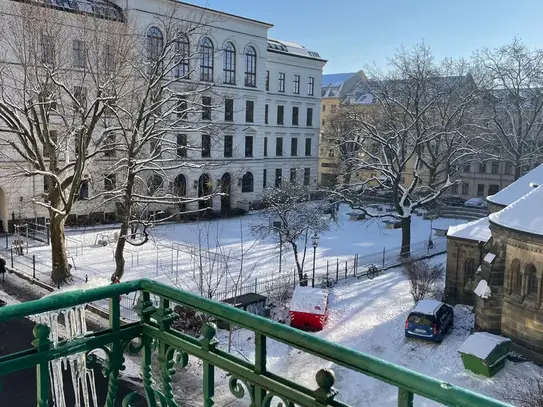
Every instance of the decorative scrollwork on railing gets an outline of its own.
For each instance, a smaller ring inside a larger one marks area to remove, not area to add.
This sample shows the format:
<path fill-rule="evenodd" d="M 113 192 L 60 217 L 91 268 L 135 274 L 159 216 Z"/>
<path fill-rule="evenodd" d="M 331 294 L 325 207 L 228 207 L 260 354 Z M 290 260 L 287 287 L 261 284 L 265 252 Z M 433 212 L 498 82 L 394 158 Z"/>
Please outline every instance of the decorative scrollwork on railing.
<path fill-rule="evenodd" d="M 277 395 L 273 393 L 267 393 L 262 402 L 262 406 L 265 407 L 271 407 L 273 399 L 277 398 L 281 400 L 277 405 L 276 407 L 294 407 L 294 403 L 288 400 L 282 396 Z"/>
<path fill-rule="evenodd" d="M 229 380 L 229 390 L 235 397 L 239 399 L 243 399 L 246 391 L 250 394 L 251 405 L 254 405 L 254 385 L 245 381 L 234 376 L 231 376 Z"/>

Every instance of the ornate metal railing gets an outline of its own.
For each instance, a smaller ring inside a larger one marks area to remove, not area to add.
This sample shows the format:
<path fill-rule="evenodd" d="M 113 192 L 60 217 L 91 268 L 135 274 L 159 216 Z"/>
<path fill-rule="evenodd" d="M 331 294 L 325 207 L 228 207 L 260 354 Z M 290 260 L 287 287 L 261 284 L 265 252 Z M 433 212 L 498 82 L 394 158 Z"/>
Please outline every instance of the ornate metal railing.
<path fill-rule="evenodd" d="M 50 337 L 50 328 L 45 324 L 37 324 L 34 329 L 35 339 L 30 350 L 0 357 L 0 378 L 13 372 L 35 367 L 37 371 L 37 407 L 48 407 L 51 396 L 50 379 L 51 361 L 71 355 L 87 355 L 86 361 L 93 361 L 93 351 L 100 348 L 106 355 L 104 374 L 108 380 L 108 391 L 105 405 L 111 407 L 115 405 L 130 406 L 134 393 L 129 394 L 121 401 L 116 399 L 119 376 L 125 361 L 123 354 L 141 352 L 141 376 L 143 380 L 142 394 L 146 399 L 149 406 L 176 406 L 172 389 L 172 378 L 176 364 L 186 367 L 190 356 L 203 361 L 203 406 L 214 406 L 215 378 L 215 367 L 230 373 L 229 387 L 234 397 L 250 396 L 251 406 L 268 407 L 276 400 L 285 406 L 347 406 L 333 386 L 335 379 L 332 371 L 325 369 L 316 372 L 315 388 L 308 388 L 268 371 L 266 364 L 268 339 L 277 340 L 319 358 L 398 387 L 398 406 L 405 407 L 413 405 L 414 394 L 450 406 L 506 406 L 504 403 L 339 345 L 320 338 L 245 312 L 230 306 L 216 302 L 149 280 L 138 280 L 89 290 L 60 293 L 36 301 L 0 307 L 0 321 L 68 309 L 109 297 L 110 310 L 109 329 L 97 332 L 92 332 L 64 342 Z M 207 315 L 254 331 L 255 361 L 250 363 L 220 349 L 217 345 L 216 328 L 213 323 L 206 323 L 201 330 L 201 340 L 171 328 L 177 316 L 171 309 L 171 304 L 179 304 Z M 141 292 L 138 307 L 140 322 L 121 324 L 119 296 L 135 291 Z M 152 363 L 153 357 L 157 357 L 160 374 L 153 374 Z M 160 305 L 156 308 L 150 300 L 151 294 L 160 297 Z"/>

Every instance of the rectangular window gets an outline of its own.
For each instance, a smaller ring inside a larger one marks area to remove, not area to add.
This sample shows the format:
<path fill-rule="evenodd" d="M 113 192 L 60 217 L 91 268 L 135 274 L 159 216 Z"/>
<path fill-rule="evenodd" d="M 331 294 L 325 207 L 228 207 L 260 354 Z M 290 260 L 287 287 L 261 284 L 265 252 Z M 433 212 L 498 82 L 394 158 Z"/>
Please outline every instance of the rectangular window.
<path fill-rule="evenodd" d="M 310 138 L 306 138 L 305 143 L 305 156 L 311 156 L 312 143 L 312 139 Z"/>
<path fill-rule="evenodd" d="M 477 196 L 484 196 L 485 185 L 483 184 L 478 184 L 477 187 Z"/>
<path fill-rule="evenodd" d="M 225 135 L 224 138 L 224 157 L 227 158 L 231 158 L 233 155 L 233 136 L 231 135 Z"/>
<path fill-rule="evenodd" d="M 225 99 L 225 116 L 224 120 L 228 122 L 230 122 L 234 121 L 234 100 L 232 99 Z"/>
<path fill-rule="evenodd" d="M 254 101 L 246 101 L 246 122 L 249 123 L 253 123 L 254 121 Z"/>
<path fill-rule="evenodd" d="M 292 111 L 292 125 L 298 126 L 299 122 L 299 107 L 295 106 L 293 106 Z"/>
<path fill-rule="evenodd" d="M 281 137 L 277 137 L 276 140 L 276 156 L 282 156 L 283 154 L 283 138 Z"/>
<path fill-rule="evenodd" d="M 467 183 L 463 183 L 462 186 L 462 195 L 469 195 L 469 184 Z"/>
<path fill-rule="evenodd" d="M 267 69 L 266 74 L 265 87 L 266 91 L 269 91 L 270 87 L 269 88 L 270 82 L 270 71 L 268 70 Z"/>
<path fill-rule="evenodd" d="M 56 147 L 58 139 L 58 135 L 57 131 L 53 130 L 49 130 L 49 138 L 52 144 Z M 46 146 L 44 146 L 43 155 L 45 158 L 50 157 L 49 151 L 48 151 Z M 55 153 L 55 151 L 52 152 Z"/>
<path fill-rule="evenodd" d="M 77 40 L 73 40 L 73 66 L 77 68 L 85 68 L 86 64 L 86 59 L 85 44 L 83 41 Z"/>
<path fill-rule="evenodd" d="M 313 126 L 313 108 L 307 108 L 306 125 L 306 126 L 311 127 Z"/>
<path fill-rule="evenodd" d="M 491 173 L 494 174 L 498 174 L 499 172 L 499 162 L 495 161 L 493 161 L 491 165 Z"/>
<path fill-rule="evenodd" d="M 104 187 L 105 191 L 111 191 L 115 189 L 116 187 L 116 175 L 114 174 L 106 174 L 104 178 Z"/>
<path fill-rule="evenodd" d="M 291 156 L 297 156 L 297 148 L 298 142 L 297 144 L 298 139 L 295 137 L 294 136 L 291 140 Z"/>
<path fill-rule="evenodd" d="M 504 170 L 504 174 L 507 175 L 512 175 L 512 164 L 510 162 L 506 162 L 505 165 Z"/>
<path fill-rule="evenodd" d="M 332 105 L 331 106 L 331 112 L 333 115 L 336 111 L 337 107 L 338 106 L 334 104 Z"/>
<path fill-rule="evenodd" d="M 202 137 L 201 154 L 203 158 L 207 158 L 211 157 L 211 136 L 209 135 L 202 135 Z"/>
<path fill-rule="evenodd" d="M 310 168 L 304 168 L 304 185 L 308 186 L 309 184 L 310 186 Z"/>
<path fill-rule="evenodd" d="M 278 105 L 277 108 L 277 124 L 279 125 L 283 125 L 284 123 L 284 106 L 280 105 Z"/>
<path fill-rule="evenodd" d="M 178 157 L 182 158 L 186 158 L 187 156 L 187 135 L 185 134 L 178 134 L 176 138 L 177 138 L 176 152 Z"/>
<path fill-rule="evenodd" d="M 207 96 L 203 96 L 202 99 L 202 120 L 211 120 L 212 113 L 211 104 L 211 97 Z"/>
<path fill-rule="evenodd" d="M 454 194 L 458 194 L 458 184 L 453 184 L 451 187 L 451 193 Z"/>
<path fill-rule="evenodd" d="M 279 73 L 278 84 L 278 91 L 281 92 L 285 92 L 285 73 Z"/>
<path fill-rule="evenodd" d="M 264 137 L 264 150 L 263 154 L 265 158 L 266 157 L 268 156 L 268 138 L 266 137 Z"/>
<path fill-rule="evenodd" d="M 105 149 L 104 150 L 104 157 L 115 157 L 116 155 L 116 150 L 115 145 L 116 141 L 116 137 L 115 133 L 110 133 L 105 137 L 104 144 Z"/>
<path fill-rule="evenodd" d="M 308 80 L 308 95 L 312 96 L 314 95 L 314 91 L 315 83 L 314 77 L 309 77 Z"/>
<path fill-rule="evenodd" d="M 471 172 L 470 171 L 470 164 L 466 164 L 464 167 L 463 171 L 467 173 Z"/>
<path fill-rule="evenodd" d="M 187 100 L 185 96 L 180 96 L 177 101 L 176 110 L 176 114 L 178 119 L 185 119 L 187 118 L 188 106 Z"/>
<path fill-rule="evenodd" d="M 296 169 L 297 168 L 291 168 L 290 171 L 290 182 L 292 183 L 296 183 L 297 176 Z"/>
<path fill-rule="evenodd" d="M 253 136 L 246 136 L 245 139 L 245 157 L 253 157 Z"/>
<path fill-rule="evenodd" d="M 323 104 L 322 109 L 323 112 L 327 111 L 326 110 L 326 105 Z"/>
<path fill-rule="evenodd" d="M 484 162 L 479 164 L 479 173 L 486 173 L 486 162 Z"/>
<path fill-rule="evenodd" d="M 322 126 L 325 126 L 325 119 L 322 119 Z"/>
<path fill-rule="evenodd" d="M 282 176 L 282 169 L 276 169 L 275 172 L 275 187 L 277 187 L 277 188 L 281 186 Z"/>
<path fill-rule="evenodd" d="M 267 169 L 264 169 L 263 172 L 263 188 L 266 188 L 267 186 Z"/>
<path fill-rule="evenodd" d="M 87 89 L 83 87 L 78 86 L 74 86 L 74 95 L 75 101 L 74 99 L 73 104 L 74 110 L 78 111 L 81 107 L 81 109 L 86 109 L 87 99 Z"/>
<path fill-rule="evenodd" d="M 269 110 L 269 106 L 267 103 L 265 106 L 265 124 L 268 124 Z"/>
<path fill-rule="evenodd" d="M 55 48 L 54 37 L 46 35 L 41 35 L 41 59 L 42 63 L 49 65 L 53 65 L 55 57 Z"/>
<path fill-rule="evenodd" d="M 293 89 L 293 93 L 295 94 L 299 94 L 300 92 L 300 75 L 294 75 Z"/>

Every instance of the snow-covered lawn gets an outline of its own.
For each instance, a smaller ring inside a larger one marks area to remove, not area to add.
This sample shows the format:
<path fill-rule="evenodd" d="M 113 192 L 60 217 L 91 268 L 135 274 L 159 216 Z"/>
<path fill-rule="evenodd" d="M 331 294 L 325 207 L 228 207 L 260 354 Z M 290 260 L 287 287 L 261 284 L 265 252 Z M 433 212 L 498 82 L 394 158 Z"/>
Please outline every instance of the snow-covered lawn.
<path fill-rule="evenodd" d="M 456 306 L 454 327 L 441 344 L 430 343 L 419 340 L 404 338 L 404 321 L 414 304 L 409 292 L 409 284 L 399 269 L 394 269 L 372 280 L 350 280 L 331 289 L 329 319 L 324 330 L 315 335 L 439 379 L 497 398 L 503 393 L 504 385 L 523 381 L 543 373 L 542 369 L 531 363 L 515 363 L 507 361 L 504 369 L 491 379 L 476 375 L 465 370 L 457 350 L 470 334 L 474 318 L 471 306 Z M 338 398 L 351 405 L 386 406 L 397 405 L 397 389 L 387 384 L 299 351 L 284 344 L 272 340 L 268 342 L 268 366 L 271 371 L 311 388 L 315 388 L 315 375 L 318 370 L 325 367 L 332 368 L 336 375 L 336 387 L 340 392 Z M 233 352 L 254 362 L 253 333 L 245 330 L 239 330 L 234 333 Z M 429 406 L 437 404 L 425 399 L 414 400 L 416 405 Z M 220 332 L 221 347 L 227 348 L 227 333 Z M 445 262 L 445 255 L 434 258 L 436 262 Z"/>
<path fill-rule="evenodd" d="M 138 247 L 128 245 L 125 253 L 126 265 L 125 281 L 144 277 L 151 278 L 184 290 L 195 291 L 197 287 L 200 254 L 195 247 L 202 246 L 203 269 L 210 270 L 214 268 L 215 272 L 226 264 L 231 278 L 223 278 L 217 292 L 230 288 L 240 272 L 241 254 L 244 253 L 241 283 L 253 284 L 255 280 L 268 280 L 279 276 L 279 249 L 276 242 L 259 240 L 250 230 L 253 225 L 263 221 L 256 211 L 244 217 L 186 224 L 169 224 L 151 228 L 151 240 L 145 245 Z M 340 209 L 339 224 L 331 224 L 331 229 L 321 235 L 316 254 L 316 268 L 325 268 L 327 260 L 333 265 L 339 259 L 342 271 L 346 260 L 352 266 L 355 254 L 363 256 L 397 248 L 401 243 L 401 229 L 386 229 L 381 220 L 350 221 L 347 213 L 351 211 L 345 205 Z M 72 272 L 78 282 L 84 281 L 86 276 L 90 279 L 110 276 L 114 270 L 114 242 L 104 247 L 95 244 L 96 240 L 106 235 L 113 239 L 115 230 L 92 229 L 84 231 L 67 231 L 67 244 L 71 263 L 75 266 Z M 28 255 L 15 258 L 15 267 L 31 274 L 32 255 L 36 255 L 37 277 L 48 282 L 51 264 L 49 247 L 30 248 Z M 412 222 L 412 243 L 416 244 L 428 239 L 430 232 L 430 222 L 414 215 Z M 293 277 L 294 263 L 292 253 L 284 246 L 281 268 L 281 276 Z M 438 219 L 433 222 L 433 228 L 445 228 L 465 222 L 457 219 Z M 312 249 L 310 241 L 304 267 L 309 271 L 312 267 Z"/>

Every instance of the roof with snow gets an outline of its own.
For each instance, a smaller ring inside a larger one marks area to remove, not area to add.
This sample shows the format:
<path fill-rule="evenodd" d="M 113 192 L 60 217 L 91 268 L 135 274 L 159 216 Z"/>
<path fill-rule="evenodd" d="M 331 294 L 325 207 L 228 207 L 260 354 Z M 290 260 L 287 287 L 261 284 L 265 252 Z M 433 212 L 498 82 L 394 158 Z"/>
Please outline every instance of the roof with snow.
<path fill-rule="evenodd" d="M 454 226 L 450 226 L 447 233 L 447 237 L 451 237 L 479 242 L 486 242 L 490 239 L 491 235 L 489 227 L 489 218 L 485 217 L 477 220 L 462 224 Z"/>
<path fill-rule="evenodd" d="M 318 59 L 323 60 L 317 52 L 308 50 L 307 48 L 297 43 L 293 42 L 275 39 L 268 39 L 267 47 L 268 51 L 290 54 L 310 58 Z"/>
<path fill-rule="evenodd" d="M 356 72 L 353 72 L 349 73 L 344 73 L 328 74 L 324 74 L 322 77 L 322 87 L 333 86 L 341 86 L 345 81 L 351 77 L 356 74 Z"/>
<path fill-rule="evenodd" d="M 105 0 L 40 0 L 42 1 L 34 0 L 29 3 L 41 6 L 50 7 L 59 10 L 75 13 L 89 14 L 99 18 L 122 21 L 124 18 L 122 9 L 112 2 Z"/>
<path fill-rule="evenodd" d="M 460 353 L 472 355 L 485 361 L 495 348 L 497 346 L 506 342 L 511 342 L 511 339 L 503 337 L 485 332 L 478 332 L 473 334 L 462 344 L 458 350 Z"/>
<path fill-rule="evenodd" d="M 414 309 L 410 312 L 413 312 L 425 315 L 433 315 L 437 309 L 442 303 L 436 300 L 420 300 L 416 305 Z"/>
<path fill-rule="evenodd" d="M 500 211 L 492 214 L 489 217 L 491 222 L 504 227 L 526 233 L 543 236 L 543 185 L 538 187 Z"/>
<path fill-rule="evenodd" d="M 509 205 L 516 201 L 534 189 L 530 184 L 535 184 L 539 185 L 543 184 L 543 164 L 541 164 L 511 184 L 494 195 L 488 196 L 486 199 L 488 202 L 503 206 Z"/>
<path fill-rule="evenodd" d="M 294 291 L 290 306 L 290 311 L 307 313 L 319 315 L 325 315 L 328 298 L 328 290 L 308 287 L 297 286 Z"/>

